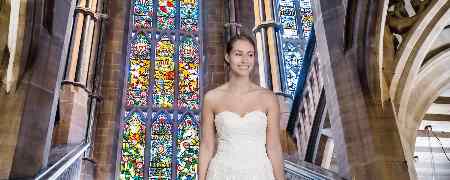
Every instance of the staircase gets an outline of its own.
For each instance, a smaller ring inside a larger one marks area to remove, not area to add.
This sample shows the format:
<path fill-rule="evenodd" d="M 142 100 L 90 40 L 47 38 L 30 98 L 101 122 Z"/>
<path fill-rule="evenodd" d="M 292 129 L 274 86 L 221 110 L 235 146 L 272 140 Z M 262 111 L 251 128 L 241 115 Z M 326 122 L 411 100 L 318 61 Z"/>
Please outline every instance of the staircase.
<path fill-rule="evenodd" d="M 338 177 L 340 176 L 336 173 L 331 171 L 312 164 L 307 162 L 302 161 L 304 162 L 293 163 L 285 160 L 284 162 L 284 166 L 286 177 L 287 180 L 344 180 L 344 178 Z"/>
<path fill-rule="evenodd" d="M 50 168 L 45 169 L 38 174 L 34 179 L 39 180 L 76 180 L 80 179 L 81 175 L 82 166 L 83 160 L 83 154 L 88 150 L 89 146 L 88 144 L 82 144 L 77 146 L 73 146 L 68 150 L 64 147 L 57 148 L 56 153 L 51 153 L 59 159 L 51 163 Z M 344 180 L 335 173 L 331 171 L 327 170 L 315 165 L 305 162 L 293 163 L 289 161 L 284 161 L 284 167 L 287 180 Z"/>

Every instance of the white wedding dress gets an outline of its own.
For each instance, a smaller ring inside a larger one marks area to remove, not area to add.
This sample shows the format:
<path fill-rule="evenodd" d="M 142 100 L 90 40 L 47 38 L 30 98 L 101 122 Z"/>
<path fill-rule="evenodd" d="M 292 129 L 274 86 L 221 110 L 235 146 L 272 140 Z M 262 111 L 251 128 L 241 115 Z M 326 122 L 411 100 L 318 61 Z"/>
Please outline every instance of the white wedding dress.
<path fill-rule="evenodd" d="M 217 132 L 217 140 L 218 145 L 216 153 L 210 162 L 207 174 L 207 180 L 274 180 L 272 165 L 266 153 L 266 139 L 267 117 L 265 113 L 260 111 L 254 111 L 247 113 L 242 117 L 236 113 L 228 111 L 217 113 L 214 120 Z"/>

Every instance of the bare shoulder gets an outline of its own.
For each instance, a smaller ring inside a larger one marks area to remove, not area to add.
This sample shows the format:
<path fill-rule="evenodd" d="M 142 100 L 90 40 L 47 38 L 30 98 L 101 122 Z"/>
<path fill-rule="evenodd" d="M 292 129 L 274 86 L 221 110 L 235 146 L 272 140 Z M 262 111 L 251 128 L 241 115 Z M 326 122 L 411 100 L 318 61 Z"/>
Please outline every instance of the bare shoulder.
<path fill-rule="evenodd" d="M 270 90 L 266 88 L 260 87 L 258 90 L 260 95 L 263 100 L 272 101 L 277 100 L 277 98 L 273 91 Z"/>
<path fill-rule="evenodd" d="M 221 96 L 223 96 L 224 86 L 222 85 L 218 87 L 217 87 L 206 92 L 203 98 L 204 98 L 204 102 L 208 104 L 213 105 L 220 101 Z"/>
<path fill-rule="evenodd" d="M 278 106 L 278 99 L 277 97 L 272 90 L 263 87 L 257 86 L 259 87 L 255 88 L 254 92 L 258 101 L 259 101 L 264 104 L 268 106 L 265 107 L 268 108 L 275 106 L 275 105 Z"/>

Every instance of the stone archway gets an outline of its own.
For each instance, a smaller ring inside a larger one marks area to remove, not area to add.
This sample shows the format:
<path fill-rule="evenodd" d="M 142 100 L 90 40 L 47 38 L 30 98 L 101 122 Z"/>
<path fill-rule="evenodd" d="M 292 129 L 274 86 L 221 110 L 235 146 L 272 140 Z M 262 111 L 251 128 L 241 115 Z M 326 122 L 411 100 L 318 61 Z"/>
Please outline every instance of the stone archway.
<path fill-rule="evenodd" d="M 381 63 L 386 68 L 383 75 L 387 80 L 386 87 L 390 89 L 387 97 L 391 98 L 393 106 L 395 112 L 396 122 L 400 135 L 403 149 L 408 166 L 409 173 L 412 179 L 417 179 L 416 174 L 413 156 L 416 137 L 416 131 L 425 115 L 426 111 L 439 95 L 439 93 L 449 82 L 450 71 L 449 50 L 445 44 L 450 42 L 440 42 L 449 33 L 442 33 L 449 23 L 450 15 L 450 3 L 444 0 L 423 2 L 425 6 L 420 9 L 415 9 L 417 14 L 416 16 L 409 18 L 405 17 L 403 21 L 397 22 L 409 22 L 407 31 L 402 33 L 402 40 L 398 46 L 389 45 L 390 41 L 387 37 L 393 34 L 399 36 L 400 33 L 392 21 L 397 17 L 389 16 L 391 21 L 387 35 L 384 42 L 385 47 L 392 47 L 394 51 L 389 52 L 389 48 L 384 48 L 384 51 L 394 55 L 386 58 Z M 396 8 L 394 4 L 392 8 Z"/>

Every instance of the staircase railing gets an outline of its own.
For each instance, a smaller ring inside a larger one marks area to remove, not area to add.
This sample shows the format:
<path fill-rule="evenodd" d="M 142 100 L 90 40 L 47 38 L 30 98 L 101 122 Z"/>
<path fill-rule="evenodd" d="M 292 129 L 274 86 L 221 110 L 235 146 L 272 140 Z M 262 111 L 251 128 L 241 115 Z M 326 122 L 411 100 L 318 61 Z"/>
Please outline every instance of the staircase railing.
<path fill-rule="evenodd" d="M 288 161 L 284 160 L 284 168 L 287 180 L 344 180 L 344 178 L 340 177 L 338 174 L 331 171 L 314 165 L 307 162 L 303 162 L 295 163 Z"/>
<path fill-rule="evenodd" d="M 57 162 L 46 169 L 45 169 L 34 178 L 37 180 L 75 180 L 80 179 L 82 158 L 84 153 L 88 149 L 90 145 L 85 143 L 79 145 L 60 159 Z"/>

